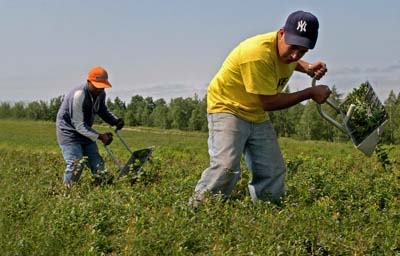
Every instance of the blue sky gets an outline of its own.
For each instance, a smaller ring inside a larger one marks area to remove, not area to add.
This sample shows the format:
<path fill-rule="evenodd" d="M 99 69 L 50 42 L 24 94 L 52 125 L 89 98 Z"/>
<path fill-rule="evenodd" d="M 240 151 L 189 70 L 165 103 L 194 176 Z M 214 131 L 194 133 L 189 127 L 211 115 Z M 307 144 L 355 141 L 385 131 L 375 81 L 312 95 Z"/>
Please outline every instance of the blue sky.
<path fill-rule="evenodd" d="M 108 70 L 113 87 L 106 91 L 111 99 L 117 96 L 127 101 L 135 94 L 167 99 L 179 97 L 191 97 L 196 93 L 202 97 L 205 93 L 209 82 L 217 71 L 227 55 L 239 42 L 251 36 L 276 30 L 282 27 L 289 13 L 300 9 L 314 13 L 320 20 L 320 35 L 315 49 L 306 54 L 303 60 L 311 62 L 320 60 L 327 63 L 329 72 L 319 83 L 337 86 L 338 91 L 345 94 L 368 79 L 381 99 L 385 100 L 390 90 L 394 90 L 396 94 L 400 92 L 400 1 L 311 1 L 292 1 L 186 0 L 137 0 L 125 1 L 29 0 L 0 0 L 1 53 L 0 70 L 0 101 L 19 101 L 46 100 L 67 93 L 71 88 L 84 82 L 90 67 L 100 65 Z M 292 91 L 303 89 L 310 84 L 310 79 L 302 74 L 295 74 L 289 82 Z"/>

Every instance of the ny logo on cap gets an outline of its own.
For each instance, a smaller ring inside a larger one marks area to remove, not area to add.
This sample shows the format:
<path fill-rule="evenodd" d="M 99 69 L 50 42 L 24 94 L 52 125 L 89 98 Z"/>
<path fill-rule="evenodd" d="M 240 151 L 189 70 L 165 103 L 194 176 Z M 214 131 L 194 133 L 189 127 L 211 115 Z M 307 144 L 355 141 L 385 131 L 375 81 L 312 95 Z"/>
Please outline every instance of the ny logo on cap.
<path fill-rule="evenodd" d="M 306 30 L 307 22 L 303 20 L 302 20 L 298 21 L 297 31 L 298 30 L 301 32 L 306 32 Z"/>

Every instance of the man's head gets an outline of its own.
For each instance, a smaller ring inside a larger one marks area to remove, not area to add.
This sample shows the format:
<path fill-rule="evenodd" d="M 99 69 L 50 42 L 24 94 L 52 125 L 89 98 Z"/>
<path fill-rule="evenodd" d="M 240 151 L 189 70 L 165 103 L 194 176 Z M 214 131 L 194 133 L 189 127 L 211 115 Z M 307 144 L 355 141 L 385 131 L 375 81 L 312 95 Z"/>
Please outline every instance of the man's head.
<path fill-rule="evenodd" d="M 108 75 L 107 71 L 103 68 L 99 66 L 90 69 L 87 79 L 89 87 L 89 90 L 96 96 L 100 94 L 100 93 L 104 91 L 104 88 L 108 88 L 112 87 L 108 80 Z"/>
<path fill-rule="evenodd" d="M 317 18 L 312 14 L 308 12 L 300 11 L 296 11 L 289 15 L 287 19 L 284 27 L 285 33 L 285 42 L 290 45 L 302 46 L 308 49 L 314 49 L 318 36 L 319 23 Z"/>
<path fill-rule="evenodd" d="M 287 19 L 284 27 L 279 30 L 278 35 L 278 50 L 280 59 L 285 63 L 288 64 L 292 62 L 297 61 L 310 49 L 314 49 L 318 36 L 319 23 L 317 18 L 312 14 L 307 12 L 301 11 L 296 11 L 289 15 Z"/>
<path fill-rule="evenodd" d="M 99 66 L 91 68 L 88 74 L 87 80 L 91 82 L 96 88 L 108 88 L 112 87 L 108 80 L 108 75 L 107 71 L 103 68 Z"/>

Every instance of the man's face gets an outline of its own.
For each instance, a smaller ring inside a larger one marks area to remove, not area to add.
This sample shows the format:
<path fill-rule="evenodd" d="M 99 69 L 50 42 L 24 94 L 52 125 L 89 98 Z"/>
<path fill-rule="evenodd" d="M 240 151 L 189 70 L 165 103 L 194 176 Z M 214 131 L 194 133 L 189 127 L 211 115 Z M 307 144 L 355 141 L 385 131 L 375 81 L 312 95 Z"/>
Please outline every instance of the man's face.
<path fill-rule="evenodd" d="M 283 28 L 278 31 L 277 49 L 278 47 L 278 55 L 281 61 L 286 64 L 289 64 L 296 61 L 300 60 L 305 54 L 308 50 L 307 48 L 300 46 L 286 44 L 284 37 L 285 36 Z"/>
<path fill-rule="evenodd" d="M 104 91 L 104 88 L 98 88 L 93 85 L 90 81 L 88 81 L 89 89 L 89 90 L 92 94 L 92 95 L 96 97 Z"/>

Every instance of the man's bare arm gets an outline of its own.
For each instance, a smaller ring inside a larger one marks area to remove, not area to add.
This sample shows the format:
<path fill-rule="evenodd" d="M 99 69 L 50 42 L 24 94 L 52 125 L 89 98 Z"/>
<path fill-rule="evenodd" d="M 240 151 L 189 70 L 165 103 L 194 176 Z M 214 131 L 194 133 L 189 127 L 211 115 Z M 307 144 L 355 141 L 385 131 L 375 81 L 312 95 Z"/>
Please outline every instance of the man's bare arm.
<path fill-rule="evenodd" d="M 301 102 L 305 100 L 311 99 L 320 104 L 324 103 L 329 96 L 331 92 L 328 86 L 324 85 L 319 85 L 314 87 L 310 87 L 300 91 L 292 93 L 280 93 L 273 95 L 259 95 L 260 100 L 265 111 L 273 111 L 288 108 Z"/>

